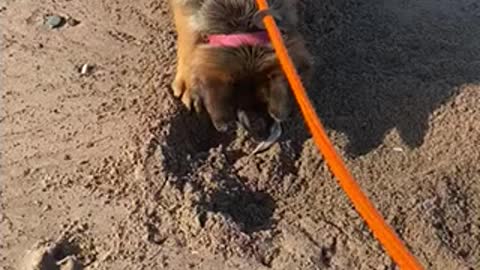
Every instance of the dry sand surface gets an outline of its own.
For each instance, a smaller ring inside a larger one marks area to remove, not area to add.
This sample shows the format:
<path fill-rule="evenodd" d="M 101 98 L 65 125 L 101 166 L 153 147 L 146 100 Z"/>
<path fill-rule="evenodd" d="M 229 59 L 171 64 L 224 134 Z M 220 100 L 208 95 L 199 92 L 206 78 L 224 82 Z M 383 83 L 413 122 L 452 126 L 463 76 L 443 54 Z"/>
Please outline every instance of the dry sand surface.
<path fill-rule="evenodd" d="M 0 5 L 1 31 L 1 210 L 0 269 L 88 269 L 395 269 L 394 264 L 374 239 L 330 174 L 297 113 L 287 126 L 282 141 L 267 152 L 252 158 L 246 157 L 255 145 L 242 130 L 219 136 L 204 118 L 188 114 L 169 90 L 175 63 L 175 37 L 166 0 L 35 1 L 31 0 L 1 0 Z M 305 22 L 303 29 L 315 58 L 316 79 L 309 93 L 330 136 L 363 188 L 384 216 L 427 269 L 480 269 L 480 4 L 477 0 L 305 0 L 300 3 Z M 58 29 L 46 29 L 43 19 L 51 13 L 72 18 Z M 93 68 L 83 75 L 78 71 L 85 62 Z"/>

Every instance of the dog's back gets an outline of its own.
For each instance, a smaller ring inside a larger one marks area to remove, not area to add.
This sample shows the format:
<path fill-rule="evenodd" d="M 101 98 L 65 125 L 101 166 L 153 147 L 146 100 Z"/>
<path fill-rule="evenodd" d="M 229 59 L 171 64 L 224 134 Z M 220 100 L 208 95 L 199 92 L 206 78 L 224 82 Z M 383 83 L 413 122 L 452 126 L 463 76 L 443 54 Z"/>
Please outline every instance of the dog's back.
<path fill-rule="evenodd" d="M 255 1 L 251 0 L 191 0 L 191 5 L 196 7 L 197 9 L 192 17 L 191 24 L 192 28 L 201 33 L 206 34 L 222 34 L 245 33 L 259 31 L 261 27 L 261 13 L 259 13 Z M 271 11 L 283 29 L 295 29 L 298 23 L 297 10 L 294 0 L 270 0 L 269 3 Z"/>

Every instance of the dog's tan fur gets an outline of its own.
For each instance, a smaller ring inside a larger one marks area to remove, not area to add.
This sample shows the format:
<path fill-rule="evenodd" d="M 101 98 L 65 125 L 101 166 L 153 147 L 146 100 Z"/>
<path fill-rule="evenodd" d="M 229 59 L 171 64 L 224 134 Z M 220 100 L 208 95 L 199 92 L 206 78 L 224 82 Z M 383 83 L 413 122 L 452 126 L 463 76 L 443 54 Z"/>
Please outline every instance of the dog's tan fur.
<path fill-rule="evenodd" d="M 188 73 L 189 66 L 187 61 L 190 59 L 195 47 L 198 43 L 200 41 L 198 32 L 193 30 L 188 19 L 194 14 L 194 10 L 189 6 L 187 4 L 192 1 L 182 0 L 169 0 L 173 12 L 174 22 L 177 33 L 177 68 L 175 77 L 172 86 L 174 96 L 181 98 L 183 103 L 190 109 L 191 103 L 190 91 L 186 86 L 186 76 Z"/>
<path fill-rule="evenodd" d="M 225 130 L 228 122 L 234 119 L 237 110 L 249 110 L 264 111 L 277 121 L 284 121 L 290 113 L 292 99 L 288 85 L 271 46 L 241 46 L 237 48 L 224 48 L 212 47 L 205 43 L 204 39 L 207 35 L 216 34 L 246 33 L 261 30 L 255 17 L 258 13 L 254 0 L 170 0 L 174 16 L 176 29 L 178 34 L 177 71 L 172 87 L 176 97 L 180 97 L 187 108 L 199 111 L 205 108 L 216 128 L 221 131 Z M 305 47 L 303 39 L 296 29 L 297 21 L 295 3 L 290 0 L 271 1 L 272 11 L 284 33 L 283 37 L 293 60 L 305 82 L 309 81 L 312 67 L 310 55 Z"/>

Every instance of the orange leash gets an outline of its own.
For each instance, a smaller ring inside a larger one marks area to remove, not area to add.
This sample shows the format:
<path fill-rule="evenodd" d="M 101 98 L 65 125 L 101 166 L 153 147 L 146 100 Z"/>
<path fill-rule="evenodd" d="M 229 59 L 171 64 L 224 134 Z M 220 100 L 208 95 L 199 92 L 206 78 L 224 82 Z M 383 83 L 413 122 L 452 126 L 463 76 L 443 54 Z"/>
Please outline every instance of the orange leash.
<path fill-rule="evenodd" d="M 285 47 L 283 40 L 276 24 L 272 16 L 268 15 L 264 17 L 263 21 L 284 72 L 291 86 L 294 95 L 297 101 L 306 123 L 310 130 L 313 138 L 316 145 L 323 155 L 326 162 L 329 166 L 333 175 L 337 178 L 340 185 L 350 199 L 357 211 L 370 228 L 374 235 L 383 246 L 386 251 L 401 269 L 423 269 L 419 263 L 406 248 L 396 234 L 384 220 L 380 214 L 362 191 L 360 187 L 350 173 L 329 140 L 319 119 L 308 97 L 301 81 Z M 259 10 L 268 10 L 268 5 L 266 0 L 256 0 Z"/>

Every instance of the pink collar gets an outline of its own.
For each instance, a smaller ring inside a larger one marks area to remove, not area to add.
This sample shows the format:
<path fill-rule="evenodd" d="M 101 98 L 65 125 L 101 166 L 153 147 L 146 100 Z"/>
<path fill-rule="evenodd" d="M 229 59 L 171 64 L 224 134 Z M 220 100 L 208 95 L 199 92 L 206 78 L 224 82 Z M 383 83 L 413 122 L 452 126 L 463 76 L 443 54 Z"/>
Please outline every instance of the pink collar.
<path fill-rule="evenodd" d="M 270 45 L 270 41 L 268 35 L 265 31 L 258 31 L 260 32 L 247 33 L 231 34 L 221 35 L 223 34 L 213 35 L 208 35 L 208 44 L 215 47 L 238 47 L 244 45 L 256 46 L 254 45 L 263 46 Z"/>

